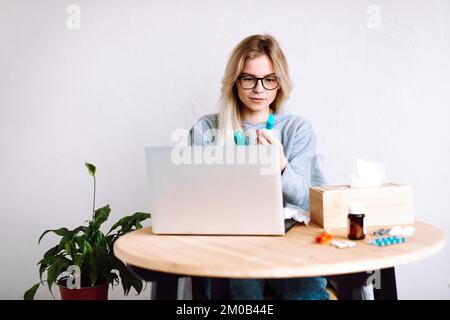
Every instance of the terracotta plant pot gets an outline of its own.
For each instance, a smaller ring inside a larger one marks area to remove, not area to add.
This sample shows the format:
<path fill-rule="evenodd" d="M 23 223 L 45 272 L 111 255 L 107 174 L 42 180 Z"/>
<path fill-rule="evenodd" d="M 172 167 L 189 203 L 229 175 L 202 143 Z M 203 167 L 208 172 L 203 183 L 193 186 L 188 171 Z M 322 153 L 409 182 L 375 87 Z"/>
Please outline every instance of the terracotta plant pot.
<path fill-rule="evenodd" d="M 108 300 L 108 283 L 92 287 L 83 287 L 79 289 L 70 289 L 65 286 L 66 285 L 58 284 L 60 290 L 61 300 Z"/>

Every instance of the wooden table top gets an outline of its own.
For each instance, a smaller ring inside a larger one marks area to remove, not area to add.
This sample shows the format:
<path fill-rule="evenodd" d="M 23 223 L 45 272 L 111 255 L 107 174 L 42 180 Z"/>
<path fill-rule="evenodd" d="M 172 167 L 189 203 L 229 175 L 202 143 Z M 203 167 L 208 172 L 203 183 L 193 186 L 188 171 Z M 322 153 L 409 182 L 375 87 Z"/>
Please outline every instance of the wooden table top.
<path fill-rule="evenodd" d="M 416 222 L 414 235 L 408 238 L 407 243 L 382 247 L 368 245 L 366 241 L 375 237 L 367 235 L 365 240 L 356 241 L 358 245 L 354 248 L 339 249 L 327 244 L 317 244 L 314 238 L 324 230 L 316 226 L 295 225 L 285 236 L 253 236 L 153 235 L 151 227 L 141 229 L 123 236 L 116 241 L 114 247 L 114 254 L 125 263 L 150 270 L 182 275 L 233 278 L 281 278 L 319 276 L 343 274 L 388 268 L 421 260 L 435 254 L 445 247 L 445 235 L 441 230 L 426 223 Z M 335 229 L 331 231 L 334 240 L 347 240 L 345 229 Z M 371 233 L 380 227 L 370 227 L 367 233 Z"/>

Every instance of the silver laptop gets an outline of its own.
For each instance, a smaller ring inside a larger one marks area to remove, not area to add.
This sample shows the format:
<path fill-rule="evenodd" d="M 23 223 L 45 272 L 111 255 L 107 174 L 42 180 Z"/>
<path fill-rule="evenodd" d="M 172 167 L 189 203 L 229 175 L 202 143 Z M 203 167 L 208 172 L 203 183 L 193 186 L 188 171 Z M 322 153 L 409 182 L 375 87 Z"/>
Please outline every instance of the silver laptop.
<path fill-rule="evenodd" d="M 279 166 L 279 156 L 275 147 L 259 145 L 223 147 L 225 146 L 151 147 L 146 147 L 146 163 L 148 179 L 150 187 L 149 208 L 152 218 L 153 233 L 159 234 L 249 235 L 285 235 L 281 181 Z"/>

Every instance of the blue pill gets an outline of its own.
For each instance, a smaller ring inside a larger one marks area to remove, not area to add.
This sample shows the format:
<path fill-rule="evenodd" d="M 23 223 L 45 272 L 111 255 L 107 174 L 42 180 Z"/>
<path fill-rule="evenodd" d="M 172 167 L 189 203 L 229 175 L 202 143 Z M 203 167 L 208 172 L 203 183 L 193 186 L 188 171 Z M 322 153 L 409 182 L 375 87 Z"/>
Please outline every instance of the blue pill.
<path fill-rule="evenodd" d="M 274 118 L 273 113 L 270 113 L 270 114 L 266 123 L 266 129 L 271 130 L 274 126 L 275 122 Z"/>
<path fill-rule="evenodd" d="M 244 134 L 240 131 L 236 131 L 234 134 L 234 140 L 237 146 L 238 145 L 248 145 L 248 143 Z"/>

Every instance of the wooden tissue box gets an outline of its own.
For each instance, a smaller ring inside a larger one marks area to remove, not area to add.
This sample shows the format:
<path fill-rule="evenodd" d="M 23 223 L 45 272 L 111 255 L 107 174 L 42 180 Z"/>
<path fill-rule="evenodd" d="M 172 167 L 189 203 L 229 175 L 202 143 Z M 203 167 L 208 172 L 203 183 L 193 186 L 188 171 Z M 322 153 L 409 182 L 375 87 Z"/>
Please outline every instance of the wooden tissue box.
<path fill-rule="evenodd" d="M 395 183 L 385 183 L 383 186 L 366 188 L 350 188 L 350 185 L 325 186 L 313 187 L 310 188 L 310 215 L 313 222 L 324 228 L 342 228 L 347 227 L 347 223 L 348 205 L 353 202 L 361 202 L 365 204 L 366 209 L 364 222 L 365 226 L 382 226 L 414 224 L 414 213 L 413 190 L 408 186 Z"/>

